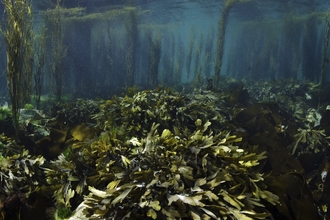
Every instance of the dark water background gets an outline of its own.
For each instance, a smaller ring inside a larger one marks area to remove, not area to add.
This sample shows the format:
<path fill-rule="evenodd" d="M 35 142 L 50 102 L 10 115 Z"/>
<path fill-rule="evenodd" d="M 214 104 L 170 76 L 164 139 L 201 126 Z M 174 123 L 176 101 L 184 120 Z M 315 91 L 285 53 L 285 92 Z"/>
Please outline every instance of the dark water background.
<path fill-rule="evenodd" d="M 67 0 L 60 3 L 63 8 L 82 7 L 86 9 L 75 20 L 65 14 L 61 19 L 63 44 L 68 50 L 62 65 L 64 70 L 63 75 L 63 93 L 70 96 L 87 98 L 108 97 L 130 86 L 153 87 L 157 85 L 171 86 L 198 81 L 198 86 L 214 75 L 219 20 L 223 7 L 223 1 L 177 1 L 173 0 L 159 1 L 133 1 Z M 294 1 L 282 0 L 271 1 L 257 0 L 236 3 L 229 13 L 228 25 L 226 29 L 223 62 L 220 75 L 243 79 L 250 79 L 269 80 L 285 78 L 290 79 L 306 79 L 317 82 L 320 80 L 327 23 L 326 19 L 330 3 L 324 0 L 298 0 Z M 56 1 L 34 0 L 33 4 L 34 12 L 34 31 L 38 33 L 43 24 L 43 10 L 54 9 Z M 49 55 L 51 48 L 45 48 L 48 58 L 43 70 L 43 94 L 52 94 L 54 87 L 49 71 L 52 59 Z M 7 96 L 5 67 L 6 59 L 4 45 L 1 41 L 0 72 L 0 96 Z M 126 11 L 117 16 L 110 18 L 102 18 L 88 19 L 94 13 L 100 14 L 110 10 L 121 10 Z M 151 66 L 152 57 L 156 57 L 156 64 Z M 150 80 L 150 75 L 156 75 L 156 80 Z M 325 65 L 326 72 L 330 71 L 329 65 Z M 129 12 L 124 8 L 135 7 Z"/>

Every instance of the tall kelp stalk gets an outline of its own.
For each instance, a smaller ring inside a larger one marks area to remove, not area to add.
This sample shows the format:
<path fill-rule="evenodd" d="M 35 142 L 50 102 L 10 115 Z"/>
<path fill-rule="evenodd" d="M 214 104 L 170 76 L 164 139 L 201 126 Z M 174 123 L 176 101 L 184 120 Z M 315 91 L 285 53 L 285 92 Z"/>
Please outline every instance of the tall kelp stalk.
<path fill-rule="evenodd" d="M 182 79 L 182 76 L 184 65 L 183 65 L 185 57 L 185 52 L 182 40 L 179 37 L 178 42 L 176 49 L 176 57 L 174 67 L 174 78 L 173 85 L 178 86 L 179 86 L 180 83 Z"/>
<path fill-rule="evenodd" d="M 198 87 L 201 81 L 201 62 L 201 58 L 203 47 L 204 39 L 203 41 L 204 36 L 203 33 L 201 33 L 198 45 L 197 46 L 195 53 L 194 62 L 194 81 L 195 87 Z"/>
<path fill-rule="evenodd" d="M 194 80 L 194 84 L 195 88 L 199 88 L 203 83 L 203 82 L 205 75 L 205 69 L 208 64 L 209 66 L 209 59 L 210 55 L 208 50 L 209 49 L 205 47 L 209 44 L 205 43 L 204 36 L 203 34 L 200 35 L 200 39 L 198 45 L 198 46 L 196 49 L 195 61 Z"/>
<path fill-rule="evenodd" d="M 307 25 L 305 24 L 309 23 L 312 18 L 308 19 L 297 19 L 297 15 L 292 12 L 285 14 L 283 19 L 283 23 L 282 40 L 283 49 L 287 55 L 290 59 L 287 57 L 282 57 L 282 63 L 287 63 L 286 65 L 289 70 L 286 74 L 286 77 L 296 79 L 298 78 L 299 69 L 301 65 L 302 61 L 302 56 L 298 52 L 300 49 L 301 40 L 300 39 L 302 36 L 301 31 L 305 29 Z M 268 24 L 267 29 L 269 30 L 265 31 L 271 35 L 271 36 L 276 36 L 271 29 L 276 29 Z M 273 44 L 271 49 L 279 47 Z M 307 34 L 310 34 L 310 31 L 306 31 Z M 313 21 L 312 24 L 316 24 Z M 274 37 L 269 38 L 274 39 Z"/>
<path fill-rule="evenodd" d="M 153 36 L 153 32 L 149 29 L 147 33 L 148 39 L 148 79 L 149 85 L 153 86 L 153 87 L 157 86 L 158 82 L 159 65 L 161 56 L 161 35 L 158 31 L 155 36 Z"/>
<path fill-rule="evenodd" d="M 138 25 L 138 17 L 137 13 L 133 10 L 130 10 L 126 16 L 125 21 L 125 26 L 127 35 L 127 39 L 128 45 L 127 44 L 126 63 L 126 86 L 131 87 L 134 85 L 135 71 L 136 67 L 135 69 L 136 58 L 135 53 L 137 49 L 138 38 L 139 34 Z"/>
<path fill-rule="evenodd" d="M 322 93 L 325 85 L 326 72 L 325 69 L 326 64 L 328 61 L 328 57 L 327 59 L 329 41 L 330 33 L 330 22 L 329 18 L 330 12 L 329 12 L 326 17 L 326 31 L 324 39 L 323 54 L 322 67 L 321 71 L 320 84 L 320 92 L 319 97 L 318 108 L 320 108 L 320 105 Z"/>
<path fill-rule="evenodd" d="M 218 25 L 218 31 L 217 46 L 216 57 L 215 70 L 214 85 L 215 89 L 219 84 L 220 75 L 220 71 L 222 64 L 222 60 L 223 56 L 225 39 L 226 27 L 228 22 L 229 12 L 231 9 L 236 3 L 244 1 L 245 0 L 226 0 L 222 9 L 222 11 Z"/>
<path fill-rule="evenodd" d="M 310 15 L 301 17 L 305 20 L 303 24 L 303 30 L 301 34 L 302 43 L 301 44 L 302 49 L 301 50 L 301 54 L 304 54 L 301 59 L 301 64 L 302 78 L 312 81 L 317 82 L 319 79 L 319 75 L 315 72 L 321 72 L 322 48 L 322 44 L 319 42 L 322 42 L 322 37 L 319 37 L 318 23 L 321 24 L 324 18 L 320 19 L 319 14 L 315 13 L 310 13 Z"/>
<path fill-rule="evenodd" d="M 212 68 L 214 64 L 212 60 L 213 55 L 214 51 L 214 41 L 215 31 L 213 27 L 210 27 L 210 29 L 209 33 L 206 38 L 204 48 L 205 46 L 205 61 L 206 65 L 204 71 L 204 75 L 206 79 L 210 79 L 211 73 L 213 72 L 213 68 Z"/>
<path fill-rule="evenodd" d="M 55 93 L 56 101 L 61 101 L 62 93 L 63 79 L 62 79 L 64 72 L 64 58 L 67 53 L 67 48 L 63 45 L 62 26 L 62 21 L 61 8 L 59 4 L 60 0 L 57 0 L 56 8 L 52 10 L 48 10 L 43 14 L 45 25 L 48 31 L 48 36 L 47 37 L 49 41 L 49 49 L 48 65 L 50 73 L 55 83 Z"/>
<path fill-rule="evenodd" d="M 107 84 L 110 85 L 110 82 L 114 79 L 111 79 L 114 74 L 114 67 L 113 69 L 114 63 L 114 52 L 113 54 L 114 46 L 114 38 L 112 35 L 112 30 L 115 29 L 111 27 L 110 22 L 109 22 L 107 26 L 107 34 L 108 42 L 106 54 L 106 63 L 108 68 L 106 69 L 108 70 L 107 74 L 105 78 Z M 109 88 L 111 87 L 109 86 L 108 86 Z"/>
<path fill-rule="evenodd" d="M 167 86 L 174 86 L 174 69 L 175 49 L 176 48 L 175 41 L 175 36 L 173 30 L 169 30 L 164 33 L 163 40 L 163 44 L 168 46 L 162 50 L 163 55 L 162 64 L 160 70 L 160 80 L 162 85 Z"/>
<path fill-rule="evenodd" d="M 14 123 L 16 131 L 16 135 L 18 135 L 19 125 L 19 110 L 25 102 L 29 100 L 31 91 L 32 73 L 32 68 L 29 63 L 33 61 L 33 51 L 32 47 L 33 43 L 33 33 L 32 29 L 33 15 L 31 9 L 31 0 L 3 0 L 4 8 L 4 17 L 1 28 L 0 30 L 5 42 L 7 59 L 7 85 L 10 96 L 12 107 L 11 105 Z"/>
<path fill-rule="evenodd" d="M 176 51 L 176 44 L 175 35 L 173 31 L 171 31 L 170 34 L 170 44 L 167 59 L 169 63 L 168 64 L 169 71 L 168 75 L 168 79 L 164 81 L 169 85 L 175 86 L 174 85 L 175 80 L 174 77 L 174 59 Z M 165 76 L 167 75 L 165 72 Z"/>
<path fill-rule="evenodd" d="M 192 26 L 190 29 L 190 36 L 187 55 L 186 66 L 187 79 L 189 79 L 190 73 L 191 64 L 193 51 L 194 50 L 195 38 L 195 30 Z"/>
<path fill-rule="evenodd" d="M 139 28 L 138 24 L 139 16 L 146 12 L 133 7 L 123 7 L 119 9 L 112 9 L 102 12 L 92 13 L 88 13 L 80 8 L 62 8 L 61 9 L 63 28 L 63 42 L 71 42 L 66 55 L 73 61 L 65 63 L 67 67 L 73 70 L 72 75 L 74 79 L 75 90 L 79 91 L 78 95 L 83 97 L 86 92 L 90 96 L 99 96 L 108 95 L 112 92 L 119 91 L 125 87 L 135 84 L 139 77 L 137 77 L 137 58 L 136 53 L 139 41 Z M 83 53 L 76 53 L 77 49 Z"/>
<path fill-rule="evenodd" d="M 62 18 L 63 26 L 63 42 L 67 42 L 70 46 L 68 48 L 67 52 L 67 56 L 70 61 L 65 64 L 67 68 L 72 70 L 65 73 L 65 78 L 72 77 L 72 80 L 67 82 L 67 85 L 71 87 L 75 91 L 74 95 L 79 97 L 80 96 L 91 98 L 96 96 L 98 92 L 97 79 L 97 74 L 96 61 L 92 62 L 93 58 L 95 61 L 95 52 L 93 55 L 92 50 L 94 50 L 95 43 L 93 40 L 96 34 L 100 34 L 97 27 L 95 22 L 91 19 L 70 21 L 65 13 L 63 13 L 63 20 Z M 98 60 L 102 60 L 103 57 L 101 52 L 98 55 Z M 71 9 L 65 9 L 66 11 Z M 101 33 L 104 35 L 104 32 Z"/>
<path fill-rule="evenodd" d="M 34 45 L 35 57 L 36 57 L 35 62 L 34 84 L 34 85 L 36 100 L 36 106 L 38 110 L 40 107 L 40 100 L 42 89 L 42 74 L 44 69 L 45 59 L 46 38 L 46 31 L 45 27 L 42 27 L 41 31 L 37 37 L 36 35 L 36 40 Z"/>

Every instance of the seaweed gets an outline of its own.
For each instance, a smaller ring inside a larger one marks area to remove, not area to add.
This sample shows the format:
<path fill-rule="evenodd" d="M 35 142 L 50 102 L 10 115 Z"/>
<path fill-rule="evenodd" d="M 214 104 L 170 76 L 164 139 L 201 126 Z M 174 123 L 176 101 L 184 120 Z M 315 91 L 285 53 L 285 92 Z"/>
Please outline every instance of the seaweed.
<path fill-rule="evenodd" d="M 0 28 L 0 32 L 3 37 L 5 43 L 7 60 L 6 66 L 7 84 L 7 88 L 10 96 L 12 116 L 16 133 L 16 138 L 18 138 L 19 129 L 19 109 L 26 103 L 30 101 L 31 90 L 33 70 L 31 58 L 33 62 L 33 56 L 34 56 L 32 47 L 33 43 L 33 36 L 32 25 L 33 21 L 32 4 L 30 0 L 22 0 L 15 2 L 7 0 L 3 1 L 4 7 L 4 21 L 1 22 L 2 27 Z"/>
<path fill-rule="evenodd" d="M 243 218 L 250 219 L 257 217 L 262 219 L 268 217 L 270 214 L 259 201 L 265 200 L 274 205 L 278 202 L 278 197 L 266 189 L 262 182 L 262 174 L 253 172 L 251 167 L 258 165 L 258 161 L 265 158 L 264 154 L 248 153 L 236 146 L 235 142 L 240 142 L 241 138 L 223 132 L 213 136 L 211 130 L 209 134 L 204 134 L 208 129 L 210 123 L 206 121 L 202 129 L 198 129 L 188 137 L 177 137 L 170 130 L 166 129 L 159 134 L 157 130 L 159 124 L 153 124 L 147 137 L 142 139 L 133 138 L 117 147 L 109 146 L 112 150 L 111 157 L 106 164 L 102 162 L 104 171 L 95 179 L 106 182 L 101 184 L 105 189 L 94 187 L 98 184 L 88 187 L 90 192 L 83 202 L 84 209 L 82 212 L 89 218 L 141 219 L 147 216 L 153 219 L 174 218 L 195 218 L 200 215 L 209 218 L 221 215 L 234 219 L 239 219 Z M 111 144 L 107 142 L 106 146 Z"/>
<path fill-rule="evenodd" d="M 28 119 L 28 112 L 21 114 L 25 122 L 22 141 L 18 142 L 2 134 L 0 144 L 1 181 L 0 196 L 0 204 L 5 204 L 1 209 L 2 214 L 8 218 L 20 216 L 28 218 L 34 214 L 39 219 L 67 218 L 74 219 L 80 218 L 97 219 L 103 218 L 122 219 L 215 219 L 219 216 L 229 219 L 316 219 L 320 216 L 327 217 L 329 171 L 327 122 L 317 119 L 318 112 L 312 109 L 308 110 L 307 105 L 301 105 L 301 114 L 295 114 L 290 107 L 272 102 L 253 103 L 253 96 L 249 93 L 250 89 L 237 82 L 223 86 L 222 91 L 214 92 L 201 89 L 187 93 L 159 87 L 153 90 L 140 90 L 136 87 L 130 88 L 121 96 L 116 96 L 109 100 L 79 100 L 75 102 L 55 106 L 47 115 L 33 109 L 29 111 L 34 119 Z M 297 146 L 294 155 L 290 146 Z M 38 129 L 44 131 L 34 136 Z M 270 93 L 278 91 L 274 89 Z"/>
<path fill-rule="evenodd" d="M 292 149 L 292 153 L 298 153 L 295 151 L 299 150 L 298 155 L 303 153 L 312 152 L 317 153 L 321 151 L 322 152 L 326 151 L 329 147 L 330 145 L 329 141 L 329 137 L 326 136 L 325 131 L 325 130 L 312 129 L 310 128 L 304 129 L 298 128 L 298 132 L 295 136 L 296 139 L 294 143 L 288 147 Z"/>

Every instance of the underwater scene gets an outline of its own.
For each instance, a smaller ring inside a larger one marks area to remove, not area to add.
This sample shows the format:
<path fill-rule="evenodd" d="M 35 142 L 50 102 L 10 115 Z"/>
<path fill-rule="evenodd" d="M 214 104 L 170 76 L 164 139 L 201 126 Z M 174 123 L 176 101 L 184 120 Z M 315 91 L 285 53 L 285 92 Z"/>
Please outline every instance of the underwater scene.
<path fill-rule="evenodd" d="M 330 57 L 330 1 L 324 0 L 1 0 L 0 5 L 0 220 L 37 220 L 84 219 L 131 220 L 140 219 L 175 220 L 253 220 L 257 219 L 280 220 L 330 220 L 330 176 Z"/>

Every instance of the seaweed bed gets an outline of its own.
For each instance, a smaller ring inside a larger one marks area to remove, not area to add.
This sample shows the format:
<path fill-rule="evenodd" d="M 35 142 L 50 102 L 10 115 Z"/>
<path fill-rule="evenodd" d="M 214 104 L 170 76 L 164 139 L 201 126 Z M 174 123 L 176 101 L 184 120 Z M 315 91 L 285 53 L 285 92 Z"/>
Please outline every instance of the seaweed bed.
<path fill-rule="evenodd" d="M 326 107 L 326 100 L 319 91 L 319 86 L 311 82 L 284 80 L 272 82 L 239 82 L 227 79 L 222 88 L 216 91 L 197 89 L 190 92 L 159 88 L 139 91 L 136 87 L 129 88 L 125 94 L 108 100 L 78 100 L 72 103 L 58 104 L 47 110 L 22 109 L 19 141 L 15 141 L 9 112 L 3 107 L 0 112 L 0 129 L 2 133 L 0 141 L 1 156 L 0 219 L 195 219 L 330 219 L 327 210 L 330 198 L 328 173 L 330 168 L 329 160 L 330 112 Z M 321 103 L 318 108 L 319 96 Z"/>

